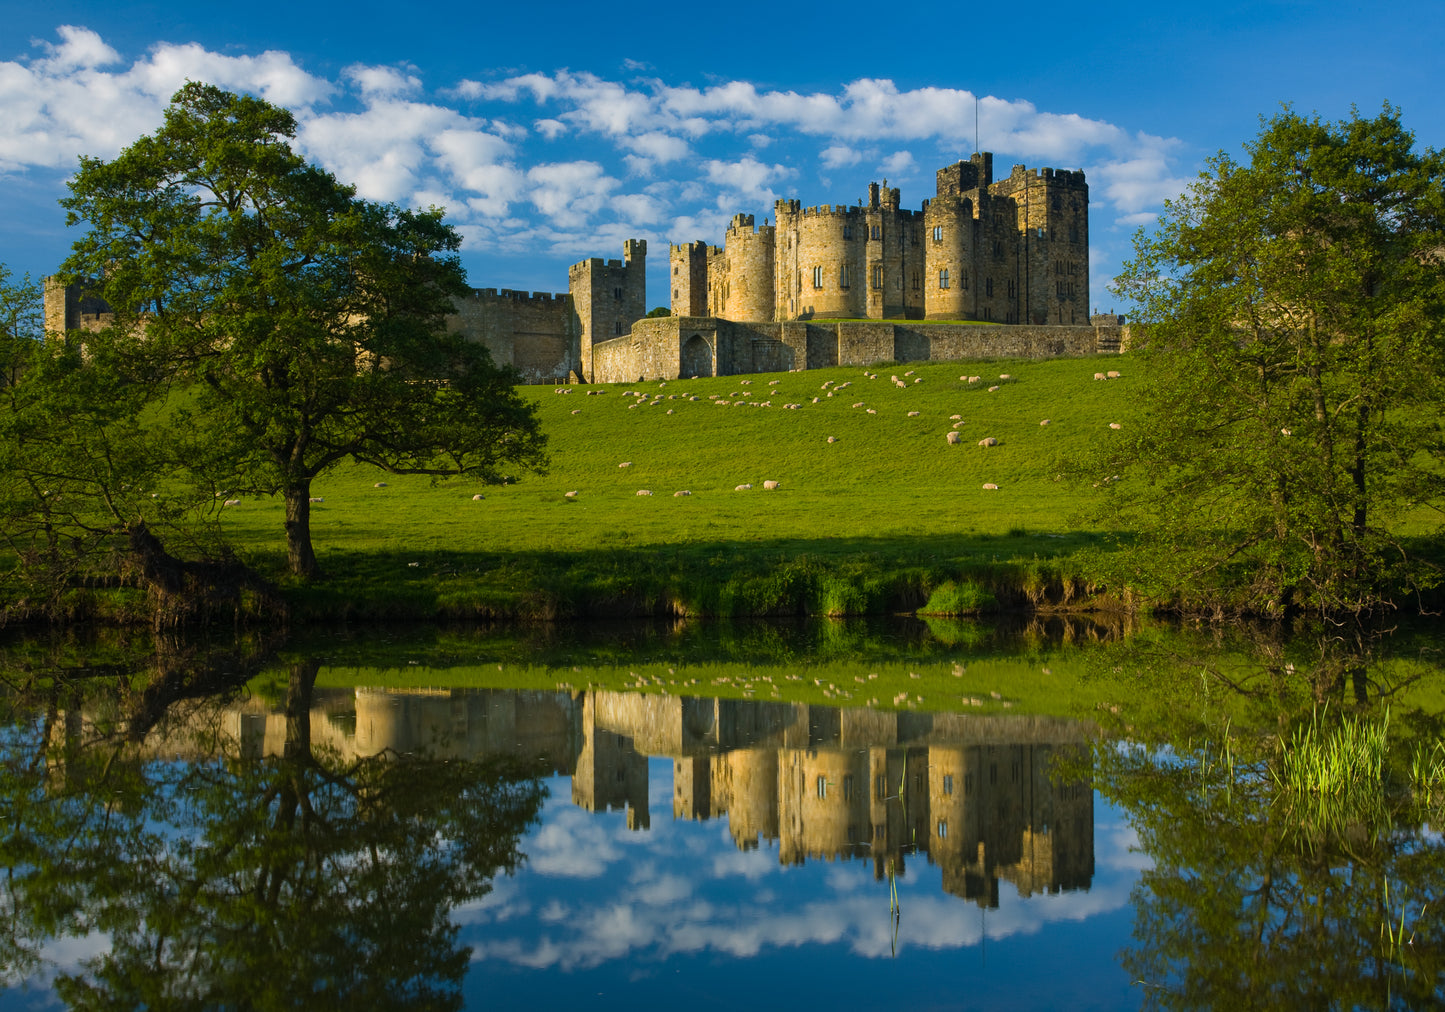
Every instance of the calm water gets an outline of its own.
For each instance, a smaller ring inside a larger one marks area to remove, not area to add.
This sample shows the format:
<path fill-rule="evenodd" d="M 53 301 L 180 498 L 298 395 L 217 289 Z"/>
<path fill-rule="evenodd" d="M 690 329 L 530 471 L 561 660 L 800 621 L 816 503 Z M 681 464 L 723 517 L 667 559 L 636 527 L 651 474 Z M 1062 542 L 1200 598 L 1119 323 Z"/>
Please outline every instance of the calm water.
<path fill-rule="evenodd" d="M 1059 1008 L 1422 1007 L 1445 1000 L 1439 905 L 1445 905 L 1445 847 L 1427 818 L 1351 813 L 1333 829 L 1302 823 L 1243 752 L 1221 764 L 1220 739 L 1158 742 L 1107 708 L 1043 714 L 976 705 L 934 710 L 729 698 L 691 692 L 396 685 L 406 670 L 270 664 L 272 689 L 219 690 L 196 675 L 34 680 L 35 666 L 14 658 L 3 752 L 0 1007 L 633 1007 L 644 1001 L 668 1007 Z M 1423 704 L 1407 719 L 1440 729 L 1427 670 L 1406 685 Z M 1403 948 L 1380 941 L 1399 921 L 1413 939 Z M 959 667 L 958 647 L 921 658 Z M 586 668 L 557 668 L 586 685 Z"/>

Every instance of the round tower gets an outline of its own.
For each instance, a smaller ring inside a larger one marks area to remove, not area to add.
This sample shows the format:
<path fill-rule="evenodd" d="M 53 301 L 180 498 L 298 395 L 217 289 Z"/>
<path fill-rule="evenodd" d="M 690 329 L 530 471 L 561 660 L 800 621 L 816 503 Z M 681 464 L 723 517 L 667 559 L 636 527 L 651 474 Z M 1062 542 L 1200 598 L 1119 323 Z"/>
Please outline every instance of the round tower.
<path fill-rule="evenodd" d="M 754 216 L 739 214 L 734 216 L 725 236 L 726 272 L 722 317 L 736 321 L 772 321 L 775 302 L 773 286 L 775 269 L 775 230 L 773 226 L 754 227 Z"/>

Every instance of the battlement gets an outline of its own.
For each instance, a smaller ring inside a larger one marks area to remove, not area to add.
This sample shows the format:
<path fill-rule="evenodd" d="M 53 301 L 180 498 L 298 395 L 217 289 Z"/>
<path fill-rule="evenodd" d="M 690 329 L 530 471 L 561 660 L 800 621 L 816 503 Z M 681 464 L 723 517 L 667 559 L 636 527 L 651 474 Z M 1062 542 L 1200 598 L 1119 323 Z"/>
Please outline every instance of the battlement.
<path fill-rule="evenodd" d="M 1085 173 L 1081 170 L 1056 169 L 1048 167 L 1030 169 L 1021 164 L 1013 165 L 1009 179 L 1010 183 L 1022 183 L 1041 179 L 1046 182 L 1050 182 L 1069 188 L 1082 188 L 1086 186 Z"/>
<path fill-rule="evenodd" d="M 670 254 L 681 254 L 690 255 L 701 254 L 706 255 L 710 249 L 709 244 L 704 241 L 699 240 L 694 242 L 670 245 L 669 250 Z"/>
<path fill-rule="evenodd" d="M 504 300 L 514 302 L 555 303 L 566 301 L 569 296 L 565 293 L 531 292 L 505 289 L 485 288 L 472 289 L 471 295 L 475 299 Z"/>

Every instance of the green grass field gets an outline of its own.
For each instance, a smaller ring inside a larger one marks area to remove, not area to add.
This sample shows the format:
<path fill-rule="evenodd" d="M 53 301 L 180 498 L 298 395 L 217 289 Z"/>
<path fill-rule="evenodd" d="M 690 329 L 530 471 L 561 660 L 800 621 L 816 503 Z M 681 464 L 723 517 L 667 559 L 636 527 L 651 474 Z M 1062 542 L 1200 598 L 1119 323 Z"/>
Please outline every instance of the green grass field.
<path fill-rule="evenodd" d="M 680 594 L 683 612 L 759 613 L 795 610 L 786 602 L 771 606 L 769 594 L 796 597 L 796 588 L 738 590 L 742 597 L 700 601 L 687 586 L 776 578 L 779 564 L 803 565 L 805 582 L 826 570 L 848 583 L 916 569 L 910 589 L 891 584 L 825 611 L 873 610 L 880 601 L 926 597 L 939 581 L 1002 561 L 1068 557 L 1100 533 L 1075 524 L 1094 504 L 1094 494 L 1060 479 L 1057 465 L 1132 423 L 1128 357 L 1104 356 L 1089 359 L 912 364 L 619 385 L 523 388 L 537 403 L 552 462 L 546 475 L 517 473 L 515 483 L 500 487 L 384 474 L 368 467 L 345 466 L 315 482 L 312 533 L 321 566 L 333 579 L 309 597 L 323 611 L 344 607 L 336 595 L 388 599 L 387 613 L 409 617 L 418 594 L 444 614 L 576 614 L 586 611 L 568 593 L 603 604 Z M 247 557 L 274 574 L 281 569 L 283 509 L 279 500 L 254 499 L 223 511 L 221 526 Z M 1119 380 L 1095 382 L 1095 371 L 1121 370 Z M 957 414 L 960 443 L 948 444 Z"/>

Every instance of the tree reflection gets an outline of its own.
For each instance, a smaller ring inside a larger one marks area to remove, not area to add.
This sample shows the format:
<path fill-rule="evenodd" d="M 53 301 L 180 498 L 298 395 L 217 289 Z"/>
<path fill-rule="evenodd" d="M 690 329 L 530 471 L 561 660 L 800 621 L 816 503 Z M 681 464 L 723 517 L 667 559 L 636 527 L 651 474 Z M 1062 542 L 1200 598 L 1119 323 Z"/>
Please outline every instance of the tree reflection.
<path fill-rule="evenodd" d="M 1318 805 L 1304 814 L 1274 787 L 1265 768 L 1220 739 L 1213 744 L 1168 749 L 1103 747 L 1097 756 L 1096 786 L 1128 811 L 1142 851 L 1153 861 L 1132 894 L 1136 912 L 1134 944 L 1121 955 L 1123 965 L 1145 991 L 1145 1007 L 1166 1009 L 1423 1008 L 1445 1001 L 1445 933 L 1441 932 L 1440 903 L 1445 900 L 1445 850 L 1438 837 L 1385 804 L 1345 807 L 1321 824 Z M 1389 939 L 1404 923 L 1404 944 Z"/>
<path fill-rule="evenodd" d="M 488 893 L 492 878 L 519 865 L 518 839 L 537 818 L 546 788 L 506 761 L 434 762 L 423 756 L 387 754 L 348 761 L 311 745 L 308 716 L 318 663 L 304 660 L 291 667 L 286 703 L 288 735 L 284 759 L 247 760 L 223 740 L 204 707 L 158 709 L 156 686 L 86 693 L 69 686 L 44 701 L 40 716 L 9 724 L 0 740 L 0 863 L 7 876 L 0 890 L 0 915 L 8 922 L 0 940 L 0 983 L 14 984 L 44 971 L 46 945 L 62 937 L 108 939 L 107 948 L 54 979 L 57 994 L 72 1008 L 457 1008 L 469 953 L 458 946 L 451 910 Z"/>

